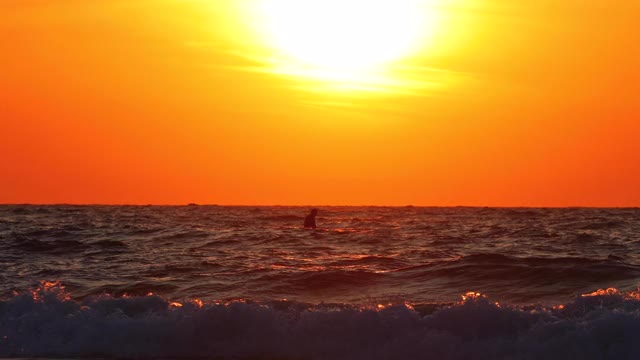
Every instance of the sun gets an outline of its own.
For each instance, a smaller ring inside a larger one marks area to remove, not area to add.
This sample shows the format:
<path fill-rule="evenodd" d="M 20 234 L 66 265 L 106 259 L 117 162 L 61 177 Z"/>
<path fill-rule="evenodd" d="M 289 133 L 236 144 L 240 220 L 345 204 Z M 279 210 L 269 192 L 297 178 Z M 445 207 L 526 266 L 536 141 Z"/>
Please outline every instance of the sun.
<path fill-rule="evenodd" d="M 253 11 L 254 15 L 253 22 L 259 41 L 269 48 L 269 57 L 281 67 L 286 67 L 288 72 L 306 73 L 315 78 L 324 77 L 333 81 L 342 77 L 352 78 L 358 74 L 385 72 L 389 66 L 415 54 L 428 43 L 428 39 L 437 21 L 433 11 L 429 11 L 424 0 L 256 0 Z"/>
<path fill-rule="evenodd" d="M 264 35 L 266 42 L 282 55 L 301 63 L 325 68 L 344 69 L 357 69 L 374 67 L 397 60 L 410 54 L 419 44 L 419 39 L 422 34 L 423 16 L 418 1 L 385 0 L 265 0 L 259 4 L 259 12 L 263 19 Z"/>

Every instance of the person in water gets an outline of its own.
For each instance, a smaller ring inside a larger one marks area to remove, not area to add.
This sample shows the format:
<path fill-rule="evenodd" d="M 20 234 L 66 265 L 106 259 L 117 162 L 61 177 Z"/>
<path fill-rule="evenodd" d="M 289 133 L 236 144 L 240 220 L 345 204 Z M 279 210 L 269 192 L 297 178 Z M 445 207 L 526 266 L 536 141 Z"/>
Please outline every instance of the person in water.
<path fill-rule="evenodd" d="M 305 228 L 309 228 L 316 229 L 316 221 L 315 221 L 318 211 L 317 209 L 312 209 L 309 215 L 307 215 L 305 219 L 304 226 Z"/>

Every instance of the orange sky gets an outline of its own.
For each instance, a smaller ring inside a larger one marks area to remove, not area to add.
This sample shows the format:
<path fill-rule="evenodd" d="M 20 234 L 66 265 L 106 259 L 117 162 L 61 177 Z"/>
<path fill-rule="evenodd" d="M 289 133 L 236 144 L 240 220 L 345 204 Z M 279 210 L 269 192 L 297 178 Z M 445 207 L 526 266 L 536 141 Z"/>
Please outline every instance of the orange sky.
<path fill-rule="evenodd" d="M 634 1 L 525 0 L 521 1 L 473 0 L 443 1 L 436 5 L 442 19 L 431 43 L 403 65 L 402 84 L 373 91 L 332 91 L 322 79 L 302 78 L 268 69 L 268 56 L 243 29 L 247 26 L 226 0 L 2 0 L 0 10 L 0 203 L 33 203 L 182 204 L 191 202 L 219 204 L 451 205 L 492 206 L 640 206 L 640 30 L 640 2 Z"/>

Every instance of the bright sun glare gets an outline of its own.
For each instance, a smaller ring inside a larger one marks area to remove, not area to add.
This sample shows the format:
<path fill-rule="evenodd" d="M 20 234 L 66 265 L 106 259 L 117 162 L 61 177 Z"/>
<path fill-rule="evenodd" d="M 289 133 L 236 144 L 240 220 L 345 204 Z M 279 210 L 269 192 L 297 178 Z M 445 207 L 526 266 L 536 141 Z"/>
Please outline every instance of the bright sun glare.
<path fill-rule="evenodd" d="M 352 81 L 356 78 L 363 78 L 373 73 L 378 74 L 385 73 L 391 65 L 416 53 L 425 46 L 438 18 L 424 4 L 425 0 L 257 0 L 254 9 L 254 21 L 261 43 L 271 49 L 270 58 L 275 60 L 279 66 L 288 69 L 281 71 L 328 81 Z"/>

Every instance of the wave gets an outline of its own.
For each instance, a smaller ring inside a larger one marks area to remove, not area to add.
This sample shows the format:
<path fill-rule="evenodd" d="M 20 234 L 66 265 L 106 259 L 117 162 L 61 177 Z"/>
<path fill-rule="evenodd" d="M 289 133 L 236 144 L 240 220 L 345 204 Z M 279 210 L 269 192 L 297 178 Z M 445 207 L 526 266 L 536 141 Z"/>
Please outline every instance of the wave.
<path fill-rule="evenodd" d="M 101 240 L 91 243 L 91 244 L 102 248 L 111 249 L 121 249 L 129 247 L 126 244 L 121 241 L 115 240 Z"/>
<path fill-rule="evenodd" d="M 297 222 L 304 221 L 305 217 L 304 216 L 292 215 L 272 215 L 270 216 L 265 216 L 259 217 L 259 220 L 271 221 L 280 222 L 290 222 L 294 221 Z"/>
<path fill-rule="evenodd" d="M 450 295 L 449 290 L 454 289 L 463 290 L 471 287 L 485 291 L 497 291 L 508 300 L 523 304 L 533 297 L 539 301 L 553 299 L 558 299 L 558 294 L 573 294 L 597 286 L 611 285 L 626 288 L 637 282 L 640 277 L 640 266 L 624 262 L 623 258 L 611 256 L 601 259 L 591 259 L 579 257 L 560 257 L 556 258 L 528 257 L 521 258 L 495 254 L 477 254 L 446 261 L 438 261 L 428 264 L 403 268 L 390 273 L 396 280 L 411 283 L 417 283 L 436 288 L 440 292 Z"/>
<path fill-rule="evenodd" d="M 194 275 L 210 269 L 218 269 L 223 267 L 220 264 L 206 261 L 200 261 L 200 262 L 188 264 L 173 264 L 161 265 L 153 267 L 144 273 L 146 276 L 155 277 L 164 277 L 173 275 L 178 274 L 189 274 Z"/>
<path fill-rule="evenodd" d="M 622 227 L 627 224 L 623 221 L 617 220 L 607 220 L 597 219 L 592 222 L 585 224 L 582 227 L 583 230 L 598 230 L 616 228 Z"/>
<path fill-rule="evenodd" d="M 358 360 L 435 358 L 440 359 L 610 359 L 632 359 L 640 356 L 640 348 L 636 340 L 640 332 L 640 295 L 636 293 L 624 294 L 611 288 L 580 297 L 564 305 L 549 307 L 540 305 L 512 306 L 492 302 L 487 297 L 474 293 L 467 294 L 463 301 L 446 304 L 373 304 L 366 306 L 331 304 L 315 305 L 283 301 L 264 303 L 245 301 L 203 304 L 200 300 L 174 302 L 155 296 L 125 298 L 95 297 L 79 302 L 72 301 L 59 283 L 43 283 L 39 289 L 0 302 L 0 357 L 115 358 L 149 359 L 154 358 L 277 359 L 314 359 Z"/>
<path fill-rule="evenodd" d="M 357 270 L 326 270 L 324 271 L 310 271 L 298 273 L 284 273 L 264 275 L 257 280 L 257 283 L 264 284 L 272 290 L 276 290 L 283 293 L 315 291 L 321 290 L 326 291 L 333 289 L 353 289 L 373 284 L 382 278 L 382 274 L 367 271 Z"/>
<path fill-rule="evenodd" d="M 14 238 L 12 245 L 15 248 L 26 252 L 39 253 L 47 253 L 55 255 L 64 255 L 71 251 L 83 251 L 94 247 L 100 250 L 124 250 L 129 247 L 124 242 L 116 240 L 101 240 L 90 243 L 77 240 L 67 239 L 39 239 L 21 235 Z"/>
<path fill-rule="evenodd" d="M 14 239 L 13 246 L 23 251 L 32 252 L 48 252 L 54 254 L 62 254 L 72 250 L 78 251 L 79 250 L 83 250 L 87 248 L 87 244 L 76 240 L 41 240 L 25 236 L 19 236 Z"/>
<path fill-rule="evenodd" d="M 149 294 L 160 293 L 165 294 L 173 292 L 177 290 L 178 286 L 167 283 L 163 284 L 154 283 L 154 282 L 141 281 L 129 284 L 108 284 L 91 288 L 91 289 L 86 290 L 79 294 L 81 298 L 86 298 L 92 296 L 101 296 L 106 294 L 110 294 L 121 297 L 138 296 L 144 296 Z"/>
<path fill-rule="evenodd" d="M 328 263 L 327 266 L 337 266 L 374 265 L 386 265 L 396 267 L 406 266 L 406 263 L 402 261 L 392 257 L 381 256 L 373 255 L 365 256 L 360 258 L 352 259 L 341 260 Z"/>
<path fill-rule="evenodd" d="M 640 275 L 640 266 L 631 264 L 627 264 L 621 261 L 621 257 L 611 255 L 604 259 L 577 257 L 520 257 L 510 256 L 494 253 L 479 253 L 460 257 L 454 260 L 439 261 L 429 264 L 409 267 L 398 270 L 400 272 L 424 269 L 438 269 L 462 267 L 467 267 L 479 269 L 484 268 L 498 268 L 503 267 L 508 268 L 517 267 L 515 268 L 529 269 L 533 267 L 552 270 L 567 269 L 583 270 L 589 267 L 614 267 L 617 269 L 626 269 L 633 272 L 636 275 Z"/>
<path fill-rule="evenodd" d="M 170 234 L 158 236 L 154 238 L 154 240 L 161 241 L 186 240 L 197 239 L 210 237 L 212 234 L 206 231 L 196 230 L 179 230 Z"/>

